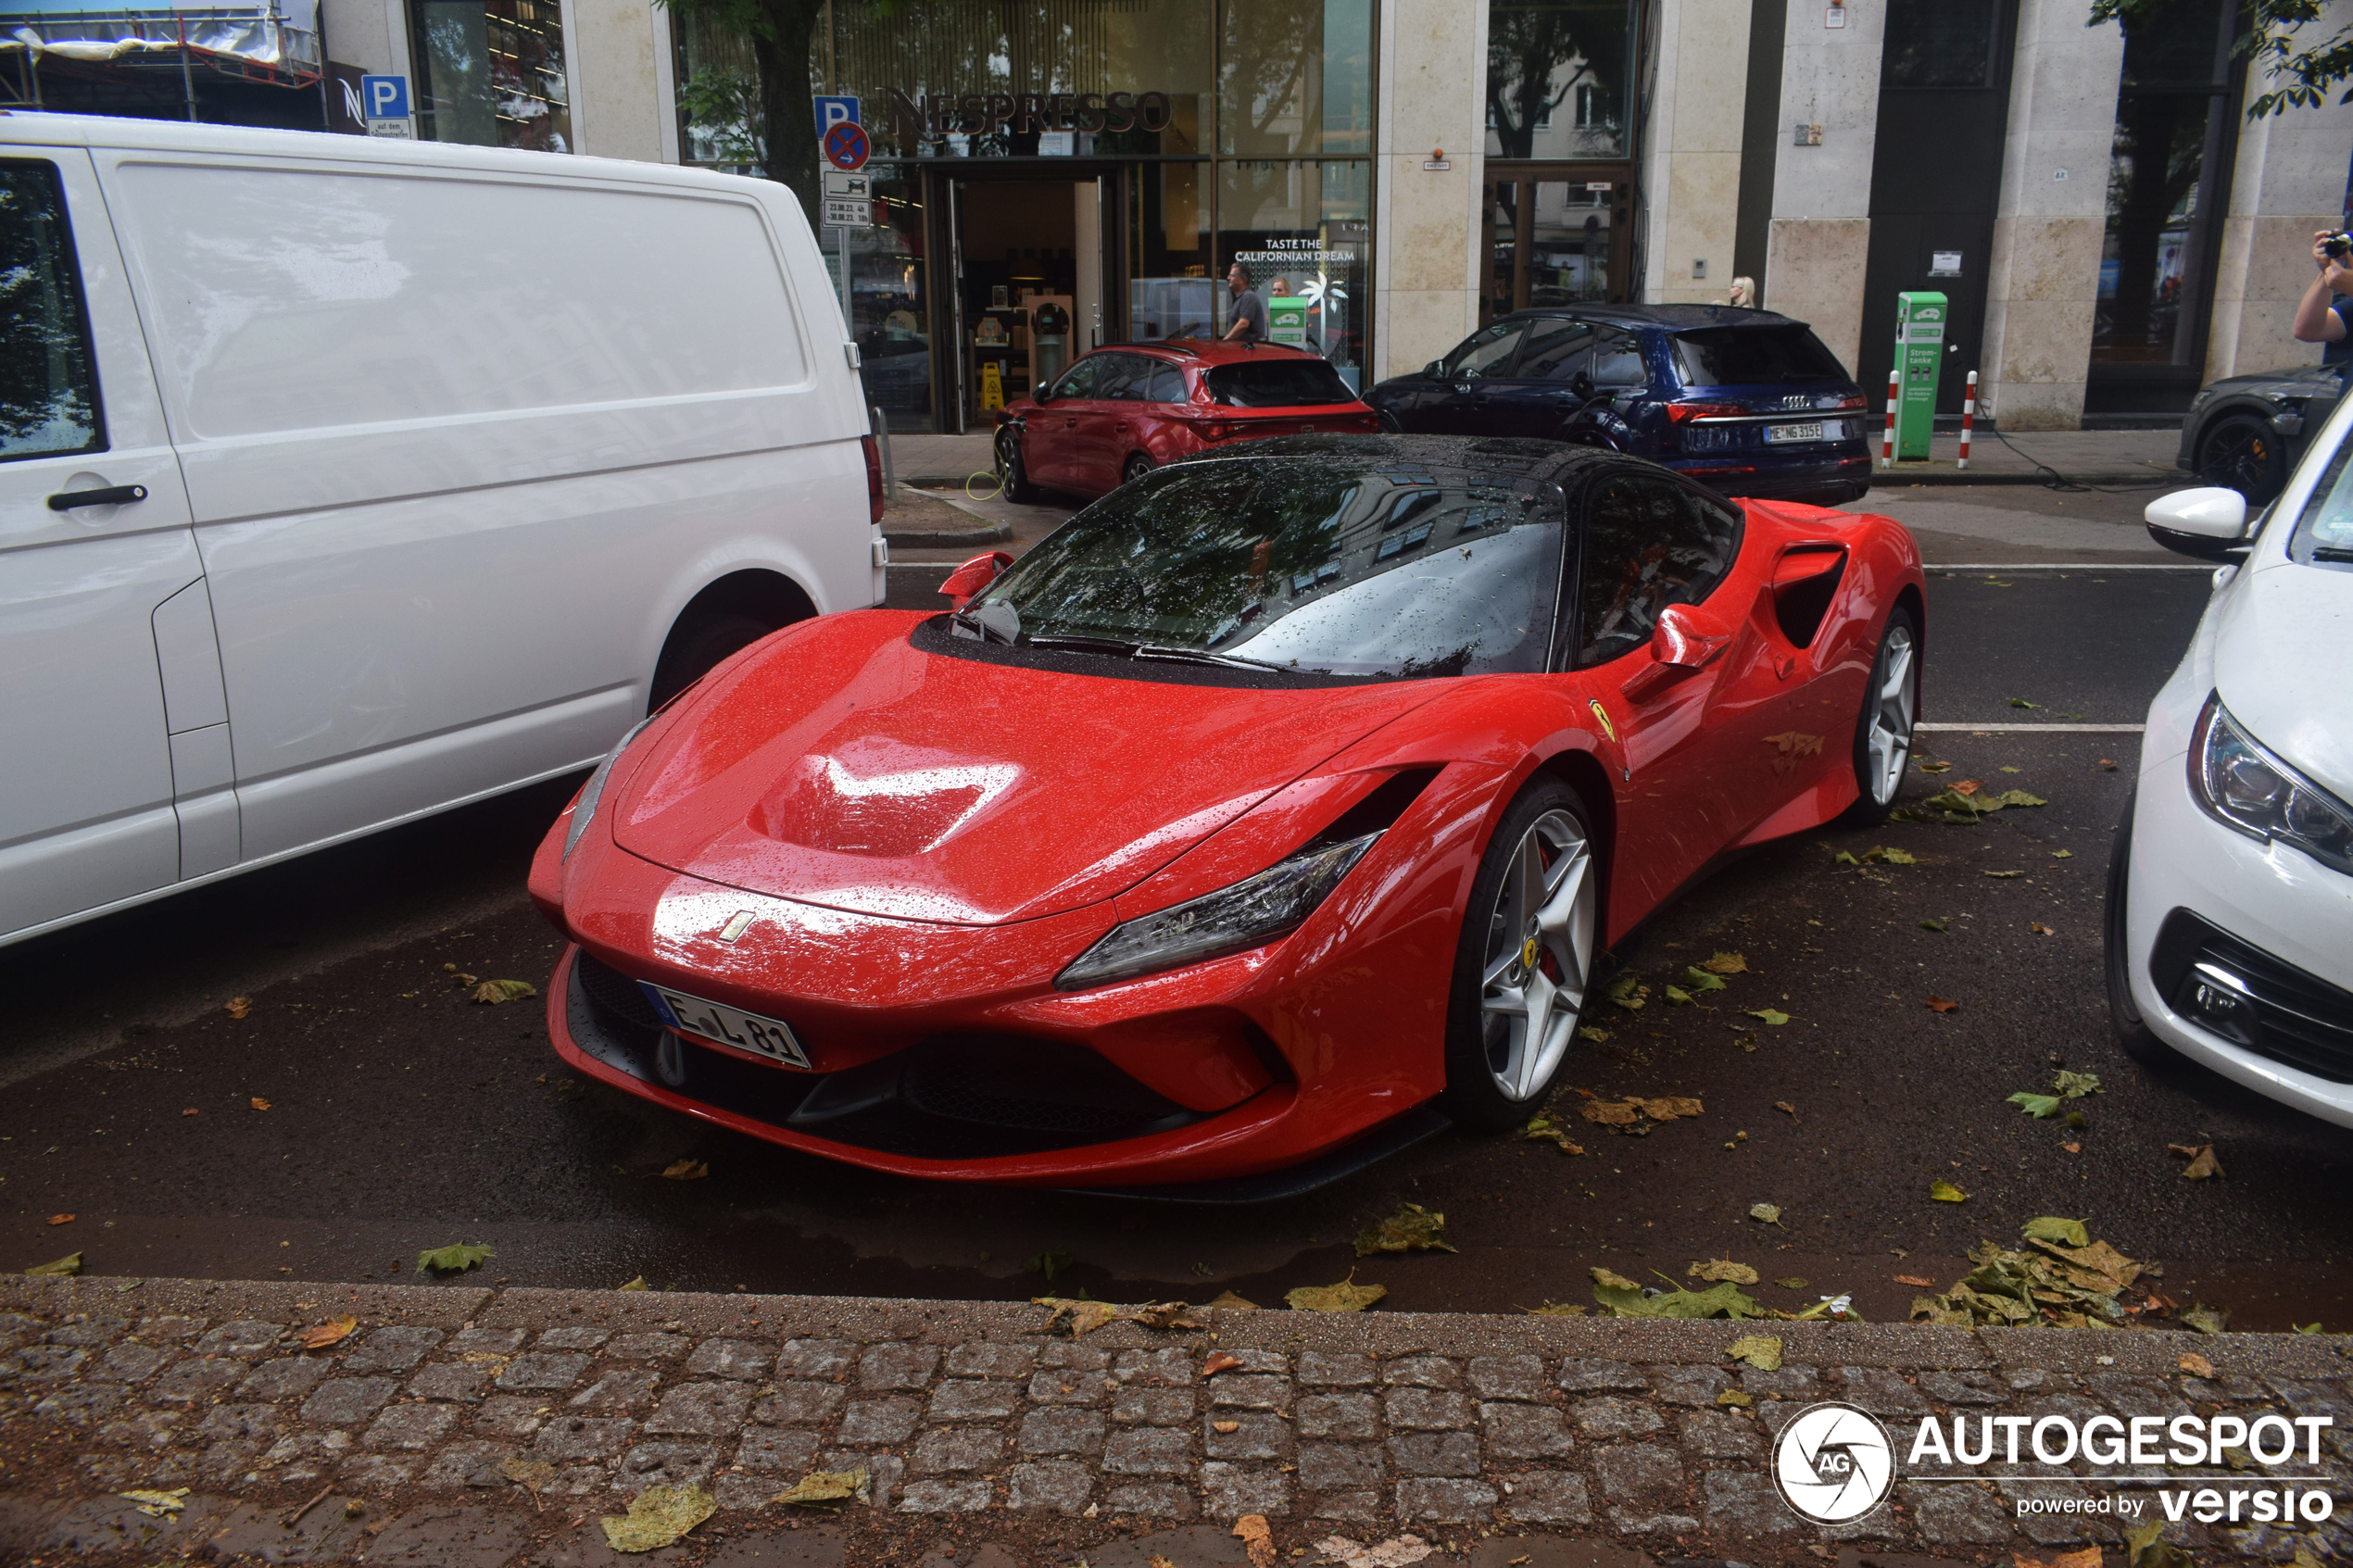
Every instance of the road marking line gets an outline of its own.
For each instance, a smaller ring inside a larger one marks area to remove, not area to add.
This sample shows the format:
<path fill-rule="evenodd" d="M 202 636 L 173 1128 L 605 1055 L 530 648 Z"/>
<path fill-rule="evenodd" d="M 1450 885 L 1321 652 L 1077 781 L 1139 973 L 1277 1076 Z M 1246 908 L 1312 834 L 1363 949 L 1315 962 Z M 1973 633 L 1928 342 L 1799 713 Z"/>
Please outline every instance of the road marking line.
<path fill-rule="evenodd" d="M 1954 574 L 1980 572 L 2032 571 L 2163 571 L 2212 572 L 2213 564 L 2159 562 L 2156 563 L 2048 563 L 1996 562 L 1983 564 L 1924 563 L 1923 571 Z"/>
<path fill-rule="evenodd" d="M 2000 723 L 1921 722 L 1914 725 L 1917 732 L 1955 733 L 2143 733 L 2146 725 L 2140 723 Z"/>

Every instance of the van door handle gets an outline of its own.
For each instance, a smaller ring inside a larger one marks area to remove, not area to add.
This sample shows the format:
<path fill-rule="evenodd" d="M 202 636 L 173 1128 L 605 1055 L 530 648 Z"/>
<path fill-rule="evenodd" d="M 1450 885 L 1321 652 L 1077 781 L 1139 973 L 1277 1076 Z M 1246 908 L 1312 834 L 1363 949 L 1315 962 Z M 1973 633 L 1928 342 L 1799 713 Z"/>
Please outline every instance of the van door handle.
<path fill-rule="evenodd" d="M 148 493 L 145 486 L 131 484 L 57 493 L 47 496 L 47 507 L 54 511 L 62 512 L 84 507 L 124 504 L 146 499 Z"/>

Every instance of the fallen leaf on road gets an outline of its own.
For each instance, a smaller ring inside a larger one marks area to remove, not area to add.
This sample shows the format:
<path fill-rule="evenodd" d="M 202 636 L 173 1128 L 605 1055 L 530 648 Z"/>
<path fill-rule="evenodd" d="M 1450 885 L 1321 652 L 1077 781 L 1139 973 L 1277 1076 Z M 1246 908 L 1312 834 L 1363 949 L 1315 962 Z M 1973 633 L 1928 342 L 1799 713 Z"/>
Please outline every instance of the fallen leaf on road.
<path fill-rule="evenodd" d="M 1950 762 L 1938 761 L 1934 762 L 1921 762 L 1918 764 L 1919 771 L 1924 773 L 1932 774 L 1940 773 L 1949 771 L 1952 766 Z"/>
<path fill-rule="evenodd" d="M 224 1007 L 224 1010 L 233 1019 L 243 1020 L 250 1013 L 253 1004 L 251 998 L 246 997 L 237 997 L 232 998 Z"/>
<path fill-rule="evenodd" d="M 1276 1549 L 1266 1520 L 1262 1515 L 1251 1514 L 1240 1517 L 1236 1523 L 1230 1534 L 1243 1541 L 1252 1568 L 1275 1568 Z"/>
<path fill-rule="evenodd" d="M 1433 1549 L 1414 1535 L 1403 1535 L 1374 1545 L 1363 1545 L 1346 1537 L 1331 1537 L 1315 1543 L 1315 1550 L 1325 1558 L 1341 1564 L 1343 1568 L 1408 1568 L 1430 1556 Z"/>
<path fill-rule="evenodd" d="M 1591 1275 L 1599 1286 L 1615 1290 L 1640 1290 L 1641 1286 L 1636 1282 L 1616 1273 L 1605 1267 L 1596 1265 L 1590 1269 Z"/>
<path fill-rule="evenodd" d="M 1797 1114 L 1796 1109 L 1792 1103 L 1785 1101 L 1775 1101 L 1772 1108 L 1793 1117 Z"/>
<path fill-rule="evenodd" d="M 1695 966 L 1688 966 L 1682 977 L 1684 987 L 1692 994 L 1703 994 L 1726 989 L 1726 984 L 1721 978 L 1712 972 Z"/>
<path fill-rule="evenodd" d="M 2082 1151 L 2081 1142 L 2070 1141 L 2064 1143 L 2059 1147 L 2066 1152 L 2071 1154 L 2079 1154 Z"/>
<path fill-rule="evenodd" d="M 1610 1275 L 1615 1285 L 1601 1278 L 1606 1271 L 1595 1269 L 1594 1298 L 1611 1316 L 1686 1320 L 1757 1318 L 1766 1315 L 1763 1308 L 1731 1283 L 1720 1283 L 1701 1293 L 1680 1288 L 1649 1295 L 1621 1276 Z"/>
<path fill-rule="evenodd" d="M 1580 1026 L 1578 1031 L 1579 1037 L 1596 1043 L 1605 1042 L 1612 1036 L 1607 1029 L 1595 1026 Z"/>
<path fill-rule="evenodd" d="M 1966 797 L 1975 796 L 1982 789 L 1982 782 L 1975 779 L 1965 779 L 1955 783 L 1951 787 L 1951 792 Z"/>
<path fill-rule="evenodd" d="M 321 1349 L 328 1348 L 349 1336 L 359 1326 L 358 1318 L 346 1316 L 321 1323 L 299 1332 L 295 1337 L 308 1349 Z"/>
<path fill-rule="evenodd" d="M 1286 1294 L 1286 1302 L 1293 1311 L 1363 1312 L 1387 1295 L 1386 1287 L 1378 1285 L 1356 1285 L 1352 1273 L 1348 1279 L 1327 1286 L 1295 1288 Z"/>
<path fill-rule="evenodd" d="M 78 1275 L 82 1270 L 82 1253 L 78 1251 L 53 1261 L 27 1268 L 23 1271 L 26 1275 Z"/>
<path fill-rule="evenodd" d="M 1936 1282 L 1930 1278 L 1913 1275 L 1897 1275 L 1891 1277 L 1893 1283 L 1923 1289 L 1932 1289 Z"/>
<path fill-rule="evenodd" d="M 72 1223 L 76 1220 L 77 1216 L 72 1213 L 60 1213 L 50 1216 L 46 1223 L 53 1227 Z"/>
<path fill-rule="evenodd" d="M 1749 970 L 1744 957 L 1737 952 L 1718 952 L 1697 966 L 1711 972 L 1720 975 L 1726 975 L 1745 972 Z"/>
<path fill-rule="evenodd" d="M 1034 1304 L 1049 1307 L 1048 1331 L 1051 1331 L 1057 1323 L 1067 1317 L 1072 1339 L 1076 1339 L 1112 1321 L 1118 1310 L 1111 1303 L 1049 1297 L 1033 1298 Z"/>
<path fill-rule="evenodd" d="M 544 1461 L 531 1460 L 510 1456 L 500 1460 L 498 1469 L 508 1479 L 524 1486 L 535 1499 L 541 1490 L 553 1480 L 556 1473 L 553 1465 Z"/>
<path fill-rule="evenodd" d="M 2101 1549 L 2095 1546 L 2078 1550 L 2059 1553 L 2047 1562 L 2013 1552 L 2013 1568 L 2101 1568 Z"/>
<path fill-rule="evenodd" d="M 2318 1335 L 2322 1332 L 2322 1323 L 2317 1320 L 2309 1324 L 2291 1324 L 2293 1332 L 2299 1335 Z"/>
<path fill-rule="evenodd" d="M 2189 1162 L 2181 1173 L 2182 1179 L 2201 1180 L 2220 1176 L 2224 1173 L 2210 1144 L 2197 1148 Z"/>
<path fill-rule="evenodd" d="M 2077 1098 L 2102 1092 L 2101 1083 L 2096 1073 L 2061 1070 L 2054 1073 L 2052 1083 L 2053 1090 L 2066 1098 Z"/>
<path fill-rule="evenodd" d="M 1940 1179 L 1931 1184 L 1928 1194 L 1933 1201 L 1958 1203 L 1967 1201 L 1969 1195 L 1948 1182 Z"/>
<path fill-rule="evenodd" d="M 2118 765 L 2113 759 L 2100 759 L 2097 765 L 2104 770 L 2114 771 Z"/>
<path fill-rule="evenodd" d="M 1444 1237 L 1444 1213 L 1429 1210 L 1417 1204 L 1406 1203 L 1377 1226 L 1355 1236 L 1354 1244 L 1357 1256 L 1424 1250 L 1457 1251 Z"/>
<path fill-rule="evenodd" d="M 1639 1110 L 1630 1103 L 1593 1100 L 1580 1105 L 1580 1113 L 1585 1121 L 1600 1125 L 1614 1126 L 1630 1125 L 1639 1119 Z"/>
<path fill-rule="evenodd" d="M 201 1113 L 197 1108 L 188 1108 L 180 1112 L 182 1117 L 197 1116 Z"/>
<path fill-rule="evenodd" d="M 1748 1211 L 1748 1217 L 1768 1224 L 1780 1225 L 1781 1210 L 1774 1205 L 1760 1202 L 1752 1206 Z"/>
<path fill-rule="evenodd" d="M 1998 770 L 2003 772 L 2013 774 L 2020 773 L 2022 770 L 2017 766 L 2004 765 Z"/>
<path fill-rule="evenodd" d="M 1957 1001 L 1931 995 L 1924 998 L 1925 1005 L 1932 1010 L 1941 1014 L 1947 1013 L 1957 1010 L 1960 1004 Z"/>
<path fill-rule="evenodd" d="M 1728 1282 L 1742 1285 L 1752 1286 L 1758 1283 L 1759 1276 L 1755 1269 L 1727 1260 L 1715 1260 L 1705 1263 L 1692 1262 L 1687 1270 L 1687 1277 L 1701 1279 L 1713 1283 Z"/>
<path fill-rule="evenodd" d="M 2052 858 L 2056 859 L 2062 859 L 2073 858 L 2071 850 L 2062 848 L 2052 851 Z"/>
<path fill-rule="evenodd" d="M 1834 864 L 1859 865 L 1859 861 L 1851 852 L 1841 850 L 1834 853 Z"/>
<path fill-rule="evenodd" d="M 249 1101 L 251 1108 L 257 1110 L 265 1111 L 272 1109 L 271 1101 L 260 1097 L 252 1097 Z"/>
<path fill-rule="evenodd" d="M 870 1475 L 866 1467 L 856 1467 L 847 1471 L 836 1472 L 814 1471 L 805 1475 L 791 1487 L 773 1497 L 770 1501 L 789 1506 L 808 1506 L 846 1502 L 853 1499 L 864 1501 L 870 1499 Z"/>
<path fill-rule="evenodd" d="M 440 1248 L 422 1251 L 418 1256 L 416 1273 L 460 1273 L 472 1270 L 495 1254 L 492 1248 L 486 1246 L 455 1243 Z"/>
<path fill-rule="evenodd" d="M 1558 1303 L 1547 1298 L 1540 1307 L 1520 1309 L 1527 1314 L 1562 1317 L 1585 1315 L 1590 1309 L 1581 1304 Z"/>
<path fill-rule="evenodd" d="M 1251 1301 L 1229 1289 L 1208 1303 L 1206 1307 L 1237 1310 L 1260 1310 L 1257 1303 Z"/>
<path fill-rule="evenodd" d="M 2061 1103 L 2060 1097 L 2020 1091 L 2007 1098 L 2007 1102 L 2018 1105 L 2033 1118 L 2038 1120 L 2046 1118 L 2055 1112 Z"/>
<path fill-rule="evenodd" d="M 709 1176 L 709 1169 L 707 1162 L 686 1158 L 682 1158 L 666 1166 L 661 1173 L 664 1178 L 683 1181 L 702 1179 Z"/>
<path fill-rule="evenodd" d="M 2021 876 L 2022 872 L 2016 870 L 1998 871 L 1991 870 L 1985 870 L 1981 872 L 1982 876 L 1997 879 L 2010 879 Z"/>
<path fill-rule="evenodd" d="M 475 1003 L 498 1004 L 538 996 L 535 986 L 529 983 L 511 979 L 493 979 L 482 983 L 472 991 L 471 999 Z"/>
<path fill-rule="evenodd" d="M 1586 1150 L 1571 1140 L 1562 1127 L 1546 1116 L 1540 1115 L 1531 1119 L 1521 1130 L 1518 1135 L 1522 1140 L 1553 1141 L 1565 1154 L 1582 1155 Z"/>
<path fill-rule="evenodd" d="M 2041 807 L 2048 804 L 2047 800 L 2021 789 L 2014 788 L 2004 792 L 1994 799 L 2001 805 L 2010 807 Z"/>
<path fill-rule="evenodd" d="M 1940 933 L 1947 932 L 1949 928 L 1948 922 L 1942 917 L 1929 917 L 1919 921 L 1918 924 L 1920 929 Z"/>
<path fill-rule="evenodd" d="M 1746 1015 L 1757 1018 L 1767 1024 L 1772 1026 L 1782 1026 L 1790 1021 L 1790 1015 L 1776 1009 L 1768 1007 L 1764 1009 L 1743 1010 Z"/>
<path fill-rule="evenodd" d="M 1728 1388 L 1718 1393 L 1715 1402 L 1718 1407 L 1749 1408 L 1755 1404 L 1755 1398 L 1746 1393 Z"/>
<path fill-rule="evenodd" d="M 1610 1000 L 1620 1008 L 1629 1010 L 1640 1010 L 1650 994 L 1649 988 L 1643 985 L 1639 974 L 1628 971 L 1617 977 L 1606 990 Z"/>
<path fill-rule="evenodd" d="M 2030 1241 L 2054 1243 L 2075 1248 L 2083 1248 L 2091 1246 L 2091 1238 L 2087 1227 L 2082 1221 L 2055 1216 L 2045 1216 L 2029 1220 L 2021 1233 Z"/>
<path fill-rule="evenodd" d="M 1231 1433 L 1239 1430 L 1239 1424 L 1237 1420 L 1227 1422 L 1214 1422 L 1211 1423 L 1213 1430 L 1222 1433 Z"/>
<path fill-rule="evenodd" d="M 1779 1370 L 1782 1363 L 1783 1343 L 1778 1336 L 1753 1335 L 1735 1339 L 1726 1349 L 1729 1359 L 1743 1361 L 1759 1370 L 1769 1372 Z"/>
<path fill-rule="evenodd" d="M 1239 1358 L 1221 1349 L 1213 1351 L 1203 1361 L 1202 1374 L 1204 1378 L 1213 1376 L 1219 1373 L 1241 1367 L 1247 1364 Z"/>
<path fill-rule="evenodd" d="M 116 1494 L 138 1505 L 137 1512 L 149 1517 L 163 1518 L 178 1514 L 184 1509 L 184 1499 L 190 1488 L 182 1486 L 167 1491 L 154 1490 L 130 1490 Z"/>
<path fill-rule="evenodd" d="M 2215 1375 L 2215 1369 L 2211 1361 L 2200 1353 L 2194 1352 L 2183 1352 L 2179 1358 L 2177 1364 L 2182 1371 L 2202 1378 L 2212 1379 Z"/>
<path fill-rule="evenodd" d="M 2017 709 L 2037 709 L 2040 705 L 2021 697 L 2011 697 L 2008 704 Z"/>
<path fill-rule="evenodd" d="M 1690 994 L 1676 985 L 1668 984 L 1662 988 L 1666 998 L 1671 1005 L 1693 1006 L 1693 998 Z"/>
<path fill-rule="evenodd" d="M 2032 934 L 2042 936 L 2049 936 L 2055 935 L 2053 928 L 2041 922 L 2030 922 L 2030 928 Z"/>
<path fill-rule="evenodd" d="M 2225 1311 L 2200 1304 L 2181 1314 L 2181 1321 L 2187 1326 L 2206 1335 L 2218 1335 L 2225 1331 L 2229 1313 Z"/>
<path fill-rule="evenodd" d="M 2158 1520 L 2125 1531 L 2128 1568 L 2192 1568 L 2193 1558 L 2181 1548 L 2161 1538 L 2165 1522 Z"/>
<path fill-rule="evenodd" d="M 648 1291 L 651 1288 L 644 1276 L 638 1275 L 616 1288 L 622 1291 Z"/>

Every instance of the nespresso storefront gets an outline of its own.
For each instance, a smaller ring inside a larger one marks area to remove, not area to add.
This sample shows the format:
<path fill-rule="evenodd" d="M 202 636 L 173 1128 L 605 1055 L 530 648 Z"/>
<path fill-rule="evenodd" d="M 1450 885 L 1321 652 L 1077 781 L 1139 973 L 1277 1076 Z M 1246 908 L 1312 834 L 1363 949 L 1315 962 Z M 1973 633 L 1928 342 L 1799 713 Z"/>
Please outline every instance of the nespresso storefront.
<path fill-rule="evenodd" d="M 1374 52 L 1372 0 L 967 0 L 896 9 L 887 19 L 840 6 L 818 69 L 834 93 L 856 94 L 875 151 L 870 169 L 879 226 L 849 236 L 852 314 L 869 395 L 900 431 L 985 429 L 991 412 L 1094 345 L 1222 332 L 1232 303 L 1223 274 L 1239 258 L 1269 307 L 1273 335 L 1324 354 L 1352 384 L 1363 385 L 1370 305 Z"/>

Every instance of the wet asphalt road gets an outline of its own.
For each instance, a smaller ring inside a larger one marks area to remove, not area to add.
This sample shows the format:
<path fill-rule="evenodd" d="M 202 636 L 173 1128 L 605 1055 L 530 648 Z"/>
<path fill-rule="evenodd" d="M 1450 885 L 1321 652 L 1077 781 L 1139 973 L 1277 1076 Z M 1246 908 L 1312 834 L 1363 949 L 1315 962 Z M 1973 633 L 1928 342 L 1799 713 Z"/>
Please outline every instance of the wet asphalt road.
<path fill-rule="evenodd" d="M 1923 755 L 1952 771 L 1911 776 L 1916 797 L 1964 776 L 2047 797 L 1969 827 L 1920 823 L 1802 835 L 1730 864 L 1654 922 L 1619 958 L 1655 985 L 1715 951 L 1742 952 L 1751 971 L 1697 1006 L 1601 1011 L 1558 1104 L 1573 1119 L 1577 1093 L 1698 1096 L 1705 1111 L 1636 1138 L 1585 1126 L 1580 1158 L 1532 1141 L 1445 1135 L 1309 1198 L 1238 1210 L 919 1184 L 865 1174 L 690 1125 L 567 1073 L 551 1056 L 536 1005 L 468 1003 L 454 973 L 546 981 L 556 940 L 519 895 L 528 852 L 571 785 L 546 786 L 0 953 L 0 981 L 19 1002 L 0 1054 L 0 1261 L 19 1266 L 80 1248 L 94 1273 L 332 1279 L 407 1273 L 419 1249 L 461 1239 L 495 1247 L 489 1277 L 545 1285 L 613 1285 L 641 1274 L 659 1286 L 1000 1297 L 1087 1288 L 1099 1297 L 1242 1295 L 1262 1301 L 1348 1273 L 1389 1286 L 1395 1307 L 1494 1311 L 1586 1298 L 1590 1266 L 1680 1275 L 1691 1261 L 1729 1256 L 1806 1288 L 1758 1287 L 1779 1306 L 1849 1290 L 1867 1317 L 1902 1317 L 1914 1289 L 1894 1277 L 1957 1278 L 1967 1247 L 2045 1212 L 2077 1216 L 2130 1255 L 2164 1261 L 2171 1293 L 2228 1307 L 2241 1327 L 2353 1317 L 2353 1224 L 2329 1201 L 2353 1152 L 2344 1135 L 2187 1067 L 2149 1074 L 2110 1045 L 2099 977 L 2098 915 L 2108 842 L 2138 746 L 2133 734 L 1959 732 L 1924 736 Z M 2134 722 L 2188 638 L 2207 588 L 2197 572 L 2045 571 L 1940 574 L 1931 582 L 1928 717 L 1993 732 L 2005 722 Z M 1406 1199 L 1445 1211 L 1459 1254 L 1355 1259 L 1347 1238 Z M 2004 1100 L 2063 1066 L 2101 1075 L 2081 1132 L 2031 1121 Z M 2167 1145 L 2214 1143 L 2227 1176 L 2184 1183 Z M 1835 850 L 1908 848 L 1916 864 L 1839 866 Z M 682 1157 L 708 1162 L 704 1180 L 661 1177 Z M 1926 1198 L 1940 1177 L 1970 1193 L 1960 1206 Z M 2158 561 L 2120 530 L 2116 560 Z M 1779 1228 L 1745 1217 L 1757 1201 L 1783 1210 Z M 1791 1020 L 1775 1027 L 1744 1012 L 1770 1005 Z"/>

